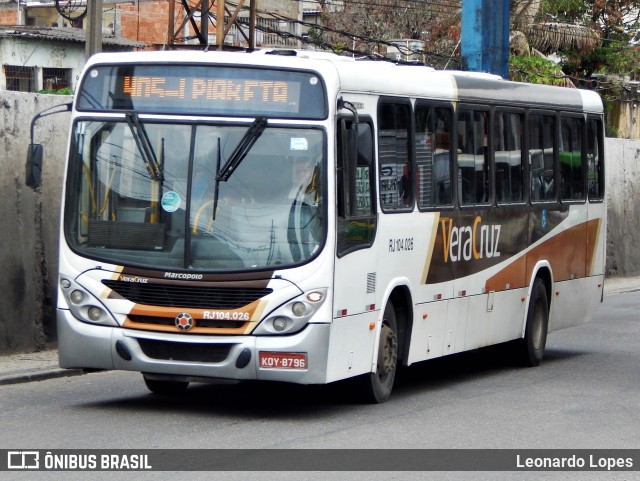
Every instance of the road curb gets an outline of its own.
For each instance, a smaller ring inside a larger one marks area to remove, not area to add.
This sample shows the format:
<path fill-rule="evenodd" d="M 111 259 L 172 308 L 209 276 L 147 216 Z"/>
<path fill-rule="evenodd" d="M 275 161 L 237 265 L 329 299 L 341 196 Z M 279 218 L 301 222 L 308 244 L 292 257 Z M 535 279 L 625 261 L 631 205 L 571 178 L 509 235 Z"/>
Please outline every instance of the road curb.
<path fill-rule="evenodd" d="M 77 369 L 63 369 L 56 367 L 52 368 L 38 368 L 12 372 L 7 374 L 0 374 L 0 386 L 30 382 L 35 381 L 39 381 L 56 378 L 75 376 L 84 374 L 84 371 Z"/>

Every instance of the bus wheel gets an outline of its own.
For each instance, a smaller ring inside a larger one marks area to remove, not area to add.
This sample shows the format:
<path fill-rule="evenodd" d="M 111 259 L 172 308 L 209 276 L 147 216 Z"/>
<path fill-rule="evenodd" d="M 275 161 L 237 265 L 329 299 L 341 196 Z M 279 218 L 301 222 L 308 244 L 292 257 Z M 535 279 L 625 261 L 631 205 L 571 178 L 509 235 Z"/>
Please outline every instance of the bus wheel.
<path fill-rule="evenodd" d="M 182 381 L 172 381 L 151 379 L 144 375 L 144 380 L 146 385 L 149 390 L 155 394 L 164 395 L 177 395 L 183 393 L 187 388 L 189 383 Z"/>
<path fill-rule="evenodd" d="M 522 362 L 527 366 L 535 366 L 539 365 L 543 357 L 547 336 L 549 312 L 549 305 L 546 288 L 544 283 L 540 278 L 536 278 L 533 286 L 530 303 L 528 309 L 525 336 L 521 341 L 521 346 L 520 350 Z"/>
<path fill-rule="evenodd" d="M 379 341 L 377 363 L 376 371 L 365 376 L 365 393 L 367 401 L 373 403 L 383 403 L 389 399 L 393 386 L 396 372 L 398 347 L 397 332 L 397 325 L 395 311 L 392 303 L 389 301 L 384 312 Z"/>

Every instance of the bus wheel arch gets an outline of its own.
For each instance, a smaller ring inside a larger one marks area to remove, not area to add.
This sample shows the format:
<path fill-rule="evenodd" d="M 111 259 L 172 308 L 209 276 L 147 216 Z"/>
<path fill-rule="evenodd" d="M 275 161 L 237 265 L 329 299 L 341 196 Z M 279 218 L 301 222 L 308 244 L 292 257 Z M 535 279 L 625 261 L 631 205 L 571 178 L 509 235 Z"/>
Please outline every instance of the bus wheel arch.
<path fill-rule="evenodd" d="M 411 330 L 412 319 L 411 296 L 407 286 L 394 287 L 384 307 L 380 329 L 377 355 L 374 361 L 376 367 L 375 371 L 363 376 L 362 380 L 364 389 L 365 401 L 373 403 L 382 403 L 388 400 L 391 394 L 396 375 L 398 364 L 402 362 L 408 354 L 408 341 Z"/>
<path fill-rule="evenodd" d="M 409 351 L 408 346 L 409 346 L 413 322 L 413 306 L 411 293 L 406 286 L 398 286 L 393 289 L 390 295 L 387 303 L 392 303 L 395 311 L 396 320 L 398 331 L 398 359 L 403 365 L 407 365 Z"/>
<path fill-rule="evenodd" d="M 390 397 L 394 382 L 397 368 L 398 354 L 398 344 L 396 314 L 394 306 L 390 299 L 386 305 L 383 313 L 378 342 L 377 356 L 374 361 L 376 367 L 374 371 L 361 377 L 362 392 L 360 394 L 365 402 L 374 403 L 382 403 L 387 401 Z"/>
<path fill-rule="evenodd" d="M 523 338 L 519 341 L 519 356 L 522 363 L 526 366 L 538 366 L 543 358 L 549 326 L 549 319 L 551 299 L 551 272 L 546 268 L 541 268 L 536 274 L 532 281 L 529 302 L 527 307 Z"/>

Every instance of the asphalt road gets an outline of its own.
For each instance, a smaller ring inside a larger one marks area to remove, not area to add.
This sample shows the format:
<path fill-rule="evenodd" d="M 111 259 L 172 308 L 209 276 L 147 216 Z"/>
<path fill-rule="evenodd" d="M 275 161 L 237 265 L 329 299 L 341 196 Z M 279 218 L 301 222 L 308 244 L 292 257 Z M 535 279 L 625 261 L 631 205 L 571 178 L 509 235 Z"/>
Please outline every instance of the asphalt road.
<path fill-rule="evenodd" d="M 640 314 L 640 291 L 607 296 L 592 323 L 549 334 L 544 362 L 538 368 L 520 368 L 510 361 L 506 348 L 489 348 L 412 366 L 400 373 L 391 400 L 383 405 L 362 405 L 347 399 L 345 386 L 304 387 L 275 384 L 194 385 L 181 398 L 163 398 L 148 393 L 139 373 L 107 372 L 0 387 L 0 449 L 28 449 L 271 448 L 503 448 L 507 449 L 550 448 L 581 449 L 640 448 Z M 640 479 L 640 471 L 615 473 L 333 473 L 332 479 L 585 479 Z M 173 479 L 326 479 L 328 473 L 181 473 Z M 104 473 L 91 479 L 140 479 L 140 473 Z M 69 473 L 46 473 L 46 479 L 70 479 Z M 34 474 L 9 473 L 12 479 L 35 479 Z M 146 473 L 146 479 L 167 479 L 166 473 Z"/>

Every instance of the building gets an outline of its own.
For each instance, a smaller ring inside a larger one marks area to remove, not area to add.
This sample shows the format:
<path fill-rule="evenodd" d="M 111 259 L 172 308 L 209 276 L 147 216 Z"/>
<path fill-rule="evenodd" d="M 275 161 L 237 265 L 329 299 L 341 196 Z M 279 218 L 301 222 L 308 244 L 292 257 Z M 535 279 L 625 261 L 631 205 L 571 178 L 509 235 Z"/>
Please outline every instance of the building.
<path fill-rule="evenodd" d="M 201 1 L 159 0 L 103 0 L 102 21 L 104 34 L 146 43 L 152 48 L 165 48 L 173 43 L 175 47 L 202 45 L 197 33 L 202 27 Z M 64 10 L 65 16 L 60 13 L 54 0 L 0 0 L 0 25 L 69 28 L 86 29 L 86 18 L 82 15 L 87 9 L 87 0 L 60 0 L 59 5 L 73 5 L 72 11 Z M 306 30 L 303 26 L 303 2 L 296 0 L 259 0 L 257 12 L 256 46 L 301 47 L 300 39 Z M 224 41 L 226 47 L 246 48 L 249 26 L 249 0 L 238 10 L 235 23 L 228 31 Z M 217 7 L 215 0 L 210 0 L 208 20 L 208 44 L 217 45 L 215 19 Z M 235 4 L 227 3 L 226 23 L 234 12 Z M 172 6 L 175 16 L 171 33 L 169 20 Z"/>
<path fill-rule="evenodd" d="M 14 27 L 0 27 L 0 61 L 2 68 L 0 79 L 0 90 L 20 91 L 24 92 L 55 91 L 66 89 L 74 90 L 76 81 L 85 62 L 85 30 L 72 28 L 36 27 L 16 26 Z M 128 51 L 139 48 L 143 48 L 146 44 L 108 35 L 103 35 L 103 51 Z"/>

